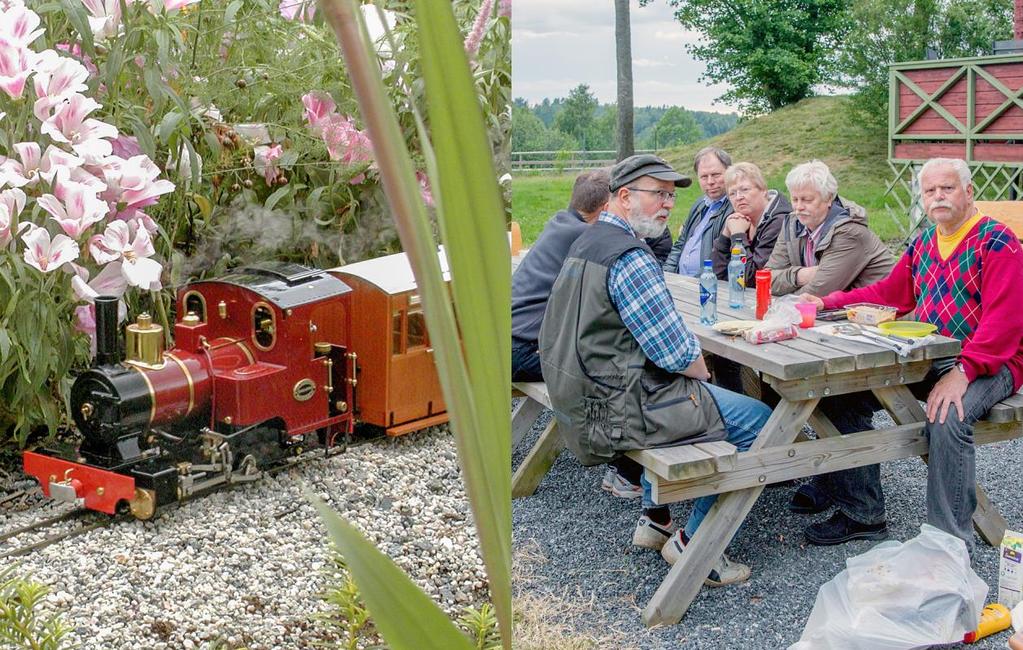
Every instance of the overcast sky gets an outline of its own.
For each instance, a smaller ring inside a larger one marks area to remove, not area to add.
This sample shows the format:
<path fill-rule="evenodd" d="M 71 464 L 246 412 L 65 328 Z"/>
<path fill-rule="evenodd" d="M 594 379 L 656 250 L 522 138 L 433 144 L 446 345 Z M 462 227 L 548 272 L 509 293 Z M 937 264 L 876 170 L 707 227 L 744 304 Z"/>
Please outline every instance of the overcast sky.
<path fill-rule="evenodd" d="M 616 83 L 613 0 L 514 0 L 512 13 L 513 95 L 535 104 L 545 98 L 566 97 L 571 89 L 581 83 L 587 84 L 601 103 L 616 102 Z M 684 45 L 697 41 L 697 34 L 683 29 L 676 21 L 666 0 L 656 0 L 648 6 L 640 8 L 637 0 L 631 0 L 631 11 L 634 106 L 679 105 L 691 110 L 731 112 L 735 107 L 713 101 L 728 89 L 722 85 L 710 85 L 698 79 L 706 67 L 686 53 Z"/>

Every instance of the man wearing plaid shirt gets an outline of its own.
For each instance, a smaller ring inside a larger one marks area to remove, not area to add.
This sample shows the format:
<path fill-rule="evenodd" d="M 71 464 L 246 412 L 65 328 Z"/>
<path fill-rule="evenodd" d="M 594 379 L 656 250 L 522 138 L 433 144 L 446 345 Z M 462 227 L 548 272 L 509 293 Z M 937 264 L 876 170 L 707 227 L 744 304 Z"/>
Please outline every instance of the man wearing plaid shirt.
<path fill-rule="evenodd" d="M 698 341 L 676 311 L 657 260 L 642 239 L 662 234 L 675 199 L 675 189 L 690 183 L 656 155 L 636 155 L 621 162 L 612 169 L 608 210 L 574 243 L 552 291 L 540 335 L 540 357 L 551 400 L 565 442 L 583 464 L 591 465 L 615 459 L 632 449 L 726 439 L 740 450 L 747 450 L 770 415 L 770 409 L 758 401 L 706 383 L 709 375 Z M 633 537 L 633 544 L 658 550 L 673 565 L 717 497 L 698 498 L 685 528 L 676 530 L 667 507 L 653 504 L 650 485 L 643 480 L 643 512 Z M 706 584 L 721 585 L 747 580 L 750 568 L 721 556 Z"/>

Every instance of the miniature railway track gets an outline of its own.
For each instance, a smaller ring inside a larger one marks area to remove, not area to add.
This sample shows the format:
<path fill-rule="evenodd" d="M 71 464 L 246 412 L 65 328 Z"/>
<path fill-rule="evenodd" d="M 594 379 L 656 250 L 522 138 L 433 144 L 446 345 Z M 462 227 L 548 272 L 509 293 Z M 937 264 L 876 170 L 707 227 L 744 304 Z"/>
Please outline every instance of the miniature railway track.
<path fill-rule="evenodd" d="M 27 555 L 33 552 L 62 541 L 82 535 L 95 530 L 133 519 L 132 515 L 122 514 L 112 516 L 83 508 L 79 508 L 0 533 L 0 560 Z M 328 458 L 341 453 L 348 448 L 361 446 L 387 437 L 383 434 L 348 443 L 343 447 L 324 455 L 322 450 L 312 450 L 276 466 L 263 470 L 261 478 L 266 478 L 302 465 L 314 460 Z M 44 530 L 65 522 L 71 522 L 83 519 L 82 525 L 49 535 L 40 540 L 11 548 L 5 548 L 8 540 L 26 535 L 37 534 Z M 157 507 L 157 513 L 165 513 L 193 500 L 204 497 L 212 492 L 231 489 L 248 483 L 244 482 L 215 487 L 184 499 Z M 0 505 L 39 490 L 38 487 L 19 491 L 0 497 Z"/>
<path fill-rule="evenodd" d="M 125 516 L 109 517 L 81 508 L 36 521 L 30 524 L 16 528 L 0 534 L 0 543 L 6 544 L 9 540 L 27 535 L 37 534 L 61 523 L 83 520 L 82 525 L 48 535 L 40 540 L 7 549 L 0 545 L 0 559 L 22 556 L 64 540 L 82 535 L 93 530 L 109 526 L 129 518 Z"/>

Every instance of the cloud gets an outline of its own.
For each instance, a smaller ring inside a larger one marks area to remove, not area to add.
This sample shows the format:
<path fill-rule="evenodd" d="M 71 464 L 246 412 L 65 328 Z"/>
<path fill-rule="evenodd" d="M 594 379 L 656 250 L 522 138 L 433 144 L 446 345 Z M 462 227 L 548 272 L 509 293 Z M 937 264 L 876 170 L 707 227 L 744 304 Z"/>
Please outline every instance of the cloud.
<path fill-rule="evenodd" d="M 518 29 L 513 31 L 512 38 L 513 43 L 516 41 L 524 41 L 548 39 L 556 38 L 559 39 L 574 39 L 583 37 L 578 32 L 560 31 L 538 31 L 527 29 Z"/>
<path fill-rule="evenodd" d="M 638 67 L 641 68 L 668 67 L 674 67 L 674 64 L 667 61 L 642 58 L 634 58 L 632 63 L 634 68 Z"/>
<path fill-rule="evenodd" d="M 654 30 L 653 38 L 659 41 L 663 41 L 683 43 L 692 43 L 701 40 L 702 36 L 699 32 L 689 30 L 685 30 L 680 27 L 677 29 L 668 31 L 661 29 Z"/>

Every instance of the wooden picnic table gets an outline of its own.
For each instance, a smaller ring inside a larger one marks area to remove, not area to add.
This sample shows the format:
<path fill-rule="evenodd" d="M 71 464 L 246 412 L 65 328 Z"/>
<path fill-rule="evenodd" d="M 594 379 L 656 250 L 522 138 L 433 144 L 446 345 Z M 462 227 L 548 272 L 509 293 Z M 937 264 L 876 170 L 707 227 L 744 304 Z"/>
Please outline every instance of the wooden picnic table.
<path fill-rule="evenodd" d="M 758 346 L 700 324 L 699 280 L 670 273 L 665 278 L 676 307 L 705 350 L 755 370 L 781 398 L 749 451 L 736 453 L 734 446 L 721 442 L 631 451 L 628 455 L 643 465 L 656 503 L 667 504 L 711 494 L 720 495 L 677 563 L 672 567 L 641 615 L 647 625 L 675 624 L 684 615 L 716 561 L 743 522 L 766 485 L 891 460 L 926 455 L 928 444 L 924 435 L 925 411 L 907 386 L 922 380 L 936 359 L 957 357 L 961 347 L 958 340 L 939 336 L 903 357 L 883 346 L 836 337 L 810 330 L 800 330 L 798 338 Z M 842 435 L 817 406 L 822 398 L 870 390 L 895 421 L 894 427 Z M 532 494 L 562 448 L 553 418 L 514 475 L 513 496 Z M 1015 394 L 995 406 L 975 427 L 974 440 L 979 445 L 1023 436 L 1023 396 Z M 979 486 L 974 524 L 983 539 L 994 546 L 1000 543 L 1007 524 Z M 512 422 L 520 430 L 528 427 L 530 418 L 550 403 L 543 383 L 516 385 L 526 396 Z M 727 283 L 718 282 L 718 320 L 753 320 L 754 290 L 745 291 L 746 307 L 734 309 L 727 306 Z M 818 438 L 807 438 L 800 432 L 809 423 Z M 512 258 L 513 269 L 526 253 Z"/>
<path fill-rule="evenodd" d="M 701 324 L 698 279 L 666 273 L 666 281 L 677 308 L 705 350 L 756 370 L 781 398 L 749 451 L 736 454 L 716 471 L 696 470 L 696 476 L 686 477 L 686 463 L 674 466 L 665 450 L 643 450 L 629 454 L 646 467 L 656 503 L 666 504 L 710 494 L 721 494 L 679 560 L 669 572 L 642 614 L 647 625 L 678 623 L 715 563 L 767 484 L 926 453 L 927 443 L 923 433 L 926 413 L 907 386 L 924 378 L 935 359 L 956 357 L 960 350 L 959 340 L 935 335 L 933 341 L 903 357 L 880 345 L 863 343 L 802 329 L 797 339 L 752 346 L 740 337 L 727 336 Z M 821 398 L 870 390 L 895 420 L 895 427 L 842 435 L 817 407 Z M 1020 436 L 1018 420 L 1023 401 L 1014 396 L 999 405 L 999 414 L 976 425 L 977 444 Z M 973 520 L 982 537 L 991 544 L 999 543 L 1007 524 L 978 485 L 978 508 Z M 718 282 L 718 320 L 753 319 L 754 291 L 746 291 L 746 307 L 734 309 L 727 306 L 727 283 Z M 799 433 L 808 422 L 819 438 L 806 440 Z"/>

